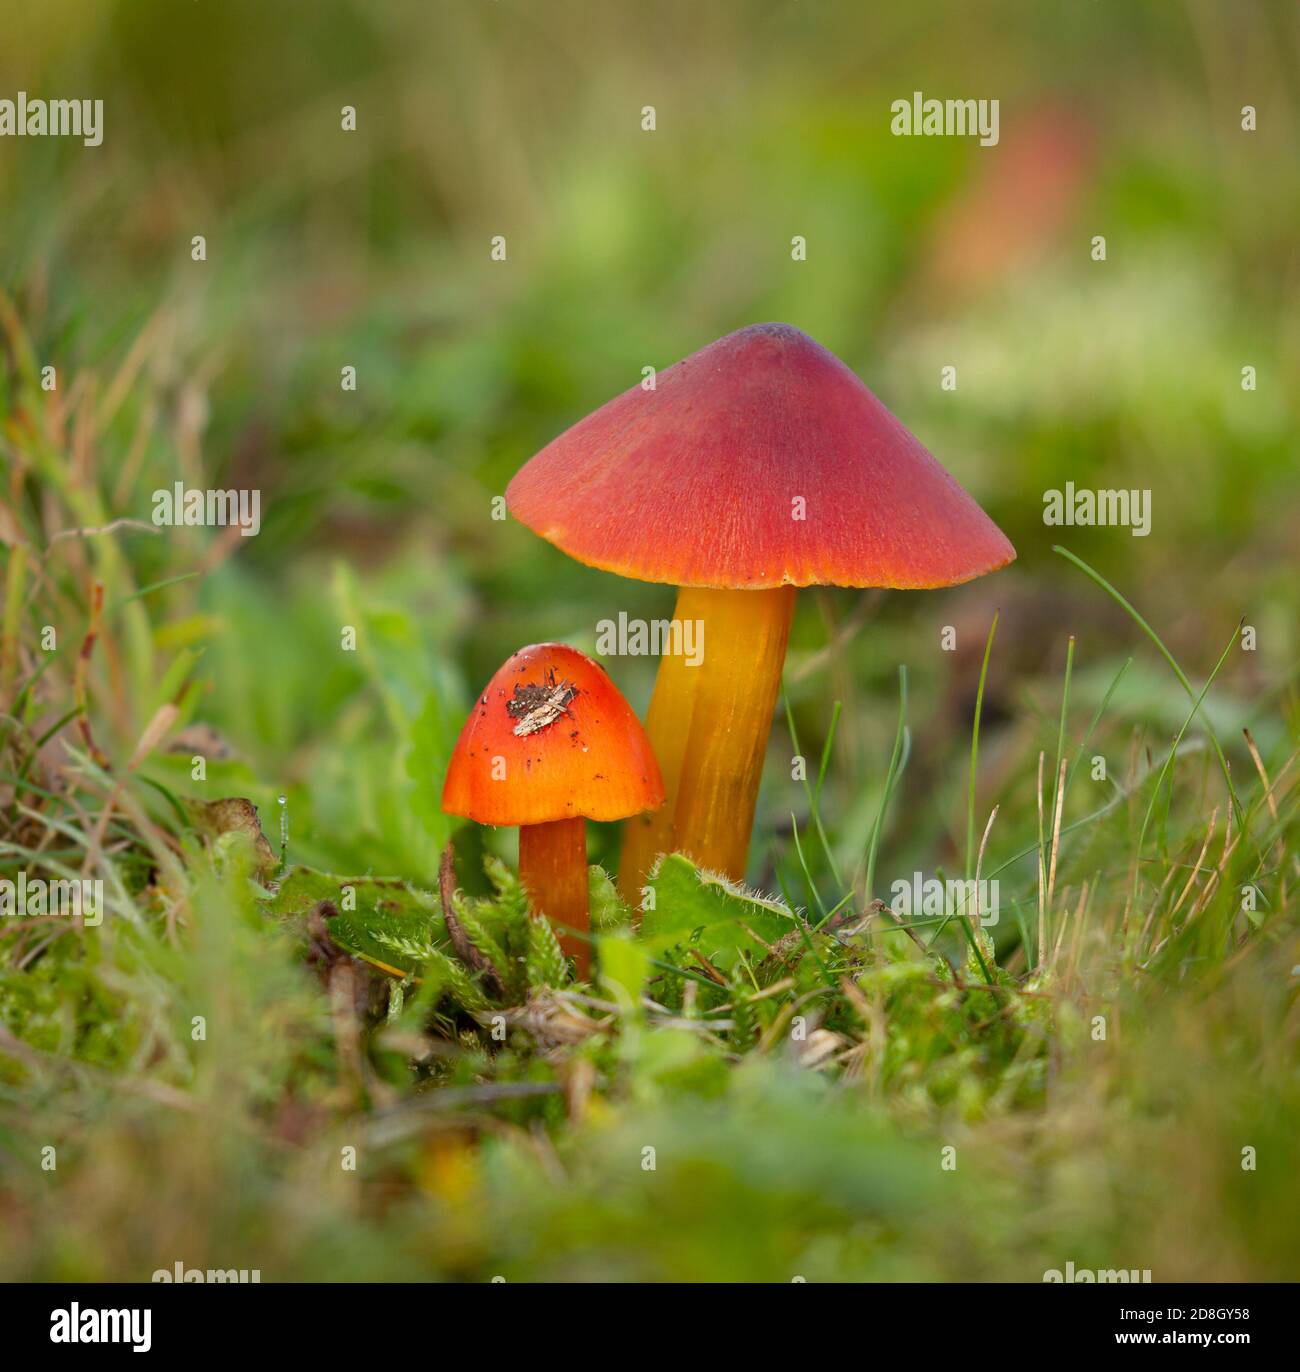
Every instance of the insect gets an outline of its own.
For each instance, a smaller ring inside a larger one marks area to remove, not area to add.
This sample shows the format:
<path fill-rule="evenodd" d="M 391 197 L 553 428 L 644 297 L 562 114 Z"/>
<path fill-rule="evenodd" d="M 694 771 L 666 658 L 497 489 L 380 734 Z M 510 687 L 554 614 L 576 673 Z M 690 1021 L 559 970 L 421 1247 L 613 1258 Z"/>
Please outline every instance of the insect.
<path fill-rule="evenodd" d="M 525 737 L 549 726 L 568 712 L 568 706 L 578 693 L 577 688 L 569 681 L 556 682 L 554 670 L 548 672 L 546 682 L 539 684 L 515 685 L 513 698 L 506 704 L 507 714 L 518 720 L 512 732 L 515 736 Z"/>

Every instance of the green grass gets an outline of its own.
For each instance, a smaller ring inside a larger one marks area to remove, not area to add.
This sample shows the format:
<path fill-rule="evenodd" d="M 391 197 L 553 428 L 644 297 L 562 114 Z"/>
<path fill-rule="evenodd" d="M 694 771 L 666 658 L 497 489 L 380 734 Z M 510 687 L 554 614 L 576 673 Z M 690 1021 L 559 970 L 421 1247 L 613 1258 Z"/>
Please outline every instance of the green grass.
<path fill-rule="evenodd" d="M 1295 1236 L 1277 1221 L 1298 1199 L 1287 1143 L 1300 1109 L 1295 1063 L 1296 738 L 1258 711 L 1253 727 L 1272 741 L 1225 786 L 1204 715 L 1238 635 L 1199 689 L 1162 653 L 1193 705 L 1169 748 L 1152 757 L 1120 667 L 1088 713 L 1085 667 L 1070 639 L 1055 723 L 1024 739 L 999 784 L 996 818 L 974 853 L 984 702 L 996 649 L 991 626 L 979 664 L 969 751 L 964 869 L 1004 881 L 1003 911 L 1027 912 L 981 931 L 964 908 L 896 917 L 880 876 L 900 841 L 900 789 L 911 746 L 905 666 L 892 744 L 874 757 L 878 796 L 856 882 L 845 884 L 830 789 L 871 783 L 842 774 L 831 708 L 816 773 L 776 864 L 798 871 L 810 908 L 728 886 L 675 857 L 654 878 L 657 900 L 637 930 L 600 865 L 592 867 L 597 981 L 574 986 L 549 930 L 532 922 L 511 869 L 429 803 L 461 712 L 454 679 L 417 661 L 440 650 L 395 600 L 334 574 L 339 621 L 362 626 L 355 664 L 296 674 L 291 660 L 319 630 L 308 586 L 260 604 L 256 584 L 156 567 L 132 574 L 133 535 L 123 529 L 78 541 L 76 566 L 10 556 L 5 611 L 13 704 L 4 719 L 4 870 L 103 879 L 109 914 L 99 929 L 13 920 L 0 927 L 0 1199 L 11 1234 L 0 1268 L 9 1277 L 142 1276 L 170 1264 L 260 1266 L 267 1277 L 1036 1278 L 1053 1264 L 1139 1262 L 1166 1277 L 1288 1276 L 1296 1271 Z M 197 649 L 210 634 L 239 635 L 246 616 L 276 626 L 239 682 L 283 698 L 246 709 L 245 737 L 302 739 L 270 767 L 213 755 L 204 781 L 165 745 L 230 688 Z M 457 916 L 475 954 L 453 947 L 437 890 L 436 855 L 451 836 L 460 846 Z M 1103 805 L 1077 796 L 1087 747 L 1118 758 L 1128 737 L 1131 757 Z M 287 867 L 246 806 L 213 806 L 215 797 L 248 794 L 271 816 L 283 786 L 291 823 Z M 58 449 L 38 396 L 15 395 L 35 430 L 15 443 Z M 80 509 L 95 507 L 69 464 L 56 486 Z M 320 690 L 337 697 L 333 722 L 307 725 Z M 65 649 L 42 655 L 39 633 L 49 623 Z M 1061 787 L 1043 781 L 1048 746 Z"/>

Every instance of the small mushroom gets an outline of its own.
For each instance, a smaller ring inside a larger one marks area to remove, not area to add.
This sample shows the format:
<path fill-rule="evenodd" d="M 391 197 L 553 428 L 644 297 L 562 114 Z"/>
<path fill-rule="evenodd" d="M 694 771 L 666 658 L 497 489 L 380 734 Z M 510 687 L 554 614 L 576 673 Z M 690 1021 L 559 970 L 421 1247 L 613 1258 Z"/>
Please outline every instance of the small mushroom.
<path fill-rule="evenodd" d="M 659 374 L 652 391 L 636 385 L 572 427 L 526 463 L 507 487 L 507 504 L 516 518 L 580 562 L 634 578 L 679 586 L 675 618 L 704 624 L 703 663 L 692 667 L 683 655 L 663 656 L 646 726 L 664 773 L 668 804 L 627 827 L 619 882 L 630 901 L 657 853 L 676 849 L 733 878 L 743 878 L 766 744 L 784 660 L 796 587 L 818 584 L 919 589 L 955 585 L 1001 567 L 1016 556 L 1011 543 L 948 473 L 839 359 L 789 324 L 760 324 L 730 334 Z"/>
<path fill-rule="evenodd" d="M 588 942 L 563 931 L 585 932 L 589 927 L 585 819 L 619 820 L 663 804 L 664 792 L 660 771 L 643 727 L 604 669 L 581 653 L 563 644 L 547 643 L 521 648 L 501 666 L 477 700 L 454 748 L 442 794 L 443 811 L 485 824 L 519 826 L 519 872 L 537 913 L 558 927 L 561 948 L 575 959 L 578 978 L 585 978 L 589 968 Z"/>

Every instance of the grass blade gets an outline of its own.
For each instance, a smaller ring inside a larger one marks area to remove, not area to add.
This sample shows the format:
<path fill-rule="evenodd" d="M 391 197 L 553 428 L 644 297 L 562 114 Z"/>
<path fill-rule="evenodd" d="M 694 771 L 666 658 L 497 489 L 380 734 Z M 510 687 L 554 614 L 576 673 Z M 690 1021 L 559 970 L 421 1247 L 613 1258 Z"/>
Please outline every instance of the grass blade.
<path fill-rule="evenodd" d="M 972 872 L 975 844 L 975 815 L 979 733 L 985 687 L 992 646 L 998 623 L 1000 611 L 995 611 L 988 635 L 979 678 L 973 719 L 968 792 L 965 876 L 969 879 Z"/>
<path fill-rule="evenodd" d="M 1199 700 L 1189 680 L 1169 650 L 1147 621 L 1125 597 L 1108 581 L 1081 559 L 1061 545 L 1053 545 L 1053 550 L 1074 564 L 1100 587 L 1134 620 L 1160 652 L 1190 698 L 1199 706 Z M 1227 761 L 1212 725 L 1207 719 L 1204 726 L 1216 753 L 1239 825 L 1244 823 L 1244 814 L 1232 779 Z"/>
<path fill-rule="evenodd" d="M 907 666 L 899 664 L 899 685 L 900 693 L 899 712 L 894 745 L 880 805 L 873 823 L 867 856 L 865 887 L 866 897 L 869 902 L 873 896 L 874 875 L 878 850 L 885 814 L 898 778 L 906 764 L 907 756 L 910 751 L 910 739 L 906 725 L 907 705 Z"/>

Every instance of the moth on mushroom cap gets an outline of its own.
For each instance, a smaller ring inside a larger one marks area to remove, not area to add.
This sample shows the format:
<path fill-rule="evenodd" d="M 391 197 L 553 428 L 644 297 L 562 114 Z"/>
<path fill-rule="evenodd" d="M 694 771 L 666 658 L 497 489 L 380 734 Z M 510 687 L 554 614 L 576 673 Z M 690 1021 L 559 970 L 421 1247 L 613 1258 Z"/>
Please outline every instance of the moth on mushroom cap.
<path fill-rule="evenodd" d="M 566 707 L 577 693 L 577 688 L 567 681 L 556 683 L 553 669 L 544 683 L 522 686 L 516 683 L 513 698 L 506 703 L 507 712 L 518 721 L 513 730 L 514 735 L 522 737 L 546 727 L 568 712 Z"/>

